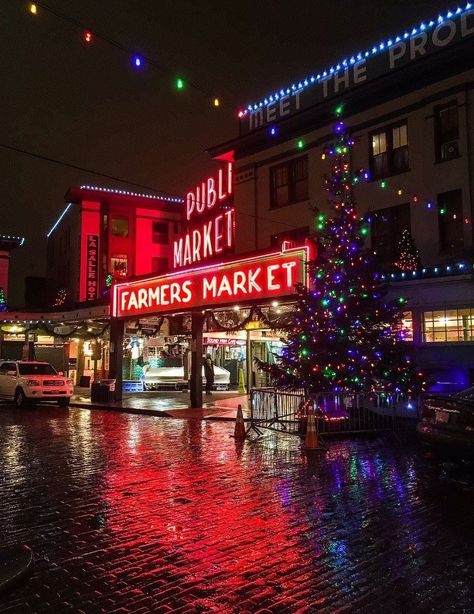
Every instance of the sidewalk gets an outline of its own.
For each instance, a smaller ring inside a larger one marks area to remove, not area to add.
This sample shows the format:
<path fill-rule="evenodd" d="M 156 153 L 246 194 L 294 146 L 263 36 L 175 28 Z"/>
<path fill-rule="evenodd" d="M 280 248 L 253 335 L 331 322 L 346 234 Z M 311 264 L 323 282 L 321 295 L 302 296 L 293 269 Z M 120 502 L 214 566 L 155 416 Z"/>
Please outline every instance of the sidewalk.
<path fill-rule="evenodd" d="M 190 398 L 188 392 L 163 391 L 133 393 L 123 393 L 122 402 L 100 403 L 96 402 L 92 403 L 90 397 L 90 388 L 76 388 L 70 403 L 70 407 L 91 408 L 123 412 L 187 419 L 235 420 L 238 404 L 242 405 L 244 417 L 248 417 L 249 413 L 248 405 L 249 401 L 247 395 L 242 395 L 235 391 L 216 391 L 210 396 L 203 395 L 206 401 L 201 408 L 190 408 Z"/>

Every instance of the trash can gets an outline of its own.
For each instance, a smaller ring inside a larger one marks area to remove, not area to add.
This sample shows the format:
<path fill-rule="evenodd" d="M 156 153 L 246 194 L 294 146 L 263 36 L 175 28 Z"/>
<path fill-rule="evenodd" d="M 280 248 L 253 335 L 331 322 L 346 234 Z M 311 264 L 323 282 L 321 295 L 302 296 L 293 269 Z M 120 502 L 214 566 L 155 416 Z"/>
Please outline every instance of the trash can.
<path fill-rule="evenodd" d="M 114 397 L 116 381 L 115 379 L 104 379 L 100 381 L 101 394 L 100 394 L 102 402 L 110 402 L 114 401 Z"/>
<path fill-rule="evenodd" d="M 101 386 L 100 383 L 92 383 L 91 388 L 91 401 L 94 402 L 102 402 L 103 400 L 103 393 L 106 389 L 107 388 Z"/>
<path fill-rule="evenodd" d="M 91 377 L 89 376 L 81 376 L 79 380 L 79 387 L 89 388 L 90 386 Z"/>

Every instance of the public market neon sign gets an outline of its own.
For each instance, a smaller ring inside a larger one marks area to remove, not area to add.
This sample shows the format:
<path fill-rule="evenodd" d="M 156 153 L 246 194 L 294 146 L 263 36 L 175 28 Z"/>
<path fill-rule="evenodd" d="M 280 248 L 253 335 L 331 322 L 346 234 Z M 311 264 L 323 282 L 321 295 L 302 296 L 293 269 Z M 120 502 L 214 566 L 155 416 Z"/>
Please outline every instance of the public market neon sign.
<path fill-rule="evenodd" d="M 275 298 L 289 297 L 293 294 L 295 284 L 307 282 L 306 264 L 310 257 L 308 245 L 284 251 L 179 271 L 169 274 L 129 282 L 119 283 L 114 286 L 112 312 L 114 317 L 130 317 L 151 314 L 179 312 L 197 308 L 232 305 L 238 302 L 248 303 Z"/>

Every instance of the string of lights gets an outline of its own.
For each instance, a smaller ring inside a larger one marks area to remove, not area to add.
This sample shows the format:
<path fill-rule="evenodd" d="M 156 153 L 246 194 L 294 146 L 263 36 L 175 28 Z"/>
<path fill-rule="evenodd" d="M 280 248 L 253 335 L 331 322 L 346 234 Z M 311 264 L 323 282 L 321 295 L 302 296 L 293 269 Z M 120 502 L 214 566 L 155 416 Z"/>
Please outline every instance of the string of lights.
<path fill-rule="evenodd" d="M 80 31 L 84 44 L 90 45 L 99 40 L 115 48 L 126 55 L 129 59 L 130 65 L 138 70 L 149 67 L 171 78 L 174 89 L 178 92 L 190 88 L 204 96 L 209 102 L 211 108 L 219 108 L 221 105 L 221 97 L 200 84 L 190 79 L 178 74 L 168 66 L 157 61 L 148 55 L 140 54 L 116 40 L 95 29 L 91 29 L 77 19 L 55 9 L 42 1 L 37 1 L 28 3 L 28 9 L 31 14 L 39 17 L 41 10 L 69 24 Z"/>

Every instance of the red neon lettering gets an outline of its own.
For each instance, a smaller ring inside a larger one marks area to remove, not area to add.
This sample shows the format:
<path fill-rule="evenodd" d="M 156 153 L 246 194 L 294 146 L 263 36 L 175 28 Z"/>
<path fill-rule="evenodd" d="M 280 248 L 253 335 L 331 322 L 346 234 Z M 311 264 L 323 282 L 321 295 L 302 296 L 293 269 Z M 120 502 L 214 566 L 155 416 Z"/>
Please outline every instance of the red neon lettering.
<path fill-rule="evenodd" d="M 197 229 L 193 230 L 193 248 L 192 252 L 193 256 L 192 262 L 197 262 L 201 260 L 200 252 L 201 246 L 201 235 L 200 230 Z"/>
<path fill-rule="evenodd" d="M 183 259 L 183 265 L 191 264 L 192 262 L 191 247 L 190 235 L 188 234 L 185 238 L 184 250 Z"/>
<path fill-rule="evenodd" d="M 282 263 L 282 267 L 286 269 L 287 269 L 287 288 L 291 288 L 297 283 L 293 281 L 293 269 L 297 266 L 297 262 L 293 261 L 290 262 Z"/>
<path fill-rule="evenodd" d="M 218 197 L 220 201 L 224 200 L 227 195 L 223 190 L 223 172 L 221 168 L 218 172 Z"/>
<path fill-rule="evenodd" d="M 234 210 L 232 209 L 224 213 L 227 222 L 226 227 L 226 236 L 227 242 L 226 240 L 227 247 L 231 247 L 233 243 L 234 233 L 234 222 L 233 218 Z"/>
<path fill-rule="evenodd" d="M 202 182 L 201 187 L 196 187 L 196 211 L 201 214 L 204 210 L 206 205 L 205 200 L 205 184 L 203 183 Z"/>
<path fill-rule="evenodd" d="M 233 168 L 231 163 L 228 163 L 228 193 L 229 195 L 232 194 L 233 188 L 232 182 L 233 176 Z"/>
<path fill-rule="evenodd" d="M 262 288 L 258 285 L 255 279 L 261 272 L 261 267 L 257 267 L 256 271 L 249 270 L 249 293 L 252 293 L 252 291 L 261 292 Z"/>
<path fill-rule="evenodd" d="M 203 229 L 204 237 L 204 258 L 211 257 L 213 254 L 211 238 L 212 221 L 210 221 L 204 225 Z"/>

